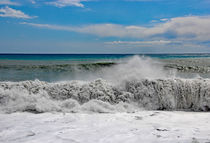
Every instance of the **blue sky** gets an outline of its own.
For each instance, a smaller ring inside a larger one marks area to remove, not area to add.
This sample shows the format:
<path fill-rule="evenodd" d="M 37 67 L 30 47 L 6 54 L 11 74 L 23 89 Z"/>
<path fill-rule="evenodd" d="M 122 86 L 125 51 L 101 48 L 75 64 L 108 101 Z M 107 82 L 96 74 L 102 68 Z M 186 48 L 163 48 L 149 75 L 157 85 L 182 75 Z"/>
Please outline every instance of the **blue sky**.
<path fill-rule="evenodd" d="M 0 53 L 179 53 L 210 52 L 210 0 L 20 0 L 0 0 Z"/>

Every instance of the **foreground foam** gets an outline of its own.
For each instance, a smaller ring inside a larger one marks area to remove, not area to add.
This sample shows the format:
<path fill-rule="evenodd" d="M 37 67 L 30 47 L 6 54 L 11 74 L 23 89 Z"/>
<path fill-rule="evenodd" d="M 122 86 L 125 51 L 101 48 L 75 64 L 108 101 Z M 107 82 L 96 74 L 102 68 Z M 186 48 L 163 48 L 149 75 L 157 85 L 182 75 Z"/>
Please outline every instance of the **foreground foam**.
<path fill-rule="evenodd" d="M 90 82 L 71 81 L 52 83 L 44 82 L 37 80 L 33 81 L 13 82 L 0 82 L 0 111 L 6 113 L 27 111 L 37 113 L 57 111 L 55 112 L 97 112 L 101 113 L 108 112 L 133 112 L 144 109 L 149 110 L 180 110 L 203 111 L 210 111 L 210 80 L 198 79 L 146 79 L 127 81 L 123 84 L 123 87 L 116 86 L 102 79 L 98 79 Z"/>

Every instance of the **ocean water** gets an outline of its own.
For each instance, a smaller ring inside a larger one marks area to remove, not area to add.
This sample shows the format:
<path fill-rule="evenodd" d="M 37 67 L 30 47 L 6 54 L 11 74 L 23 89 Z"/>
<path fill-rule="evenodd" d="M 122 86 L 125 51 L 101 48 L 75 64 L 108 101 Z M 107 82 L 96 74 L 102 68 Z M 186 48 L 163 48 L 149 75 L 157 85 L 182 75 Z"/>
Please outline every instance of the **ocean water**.
<path fill-rule="evenodd" d="M 123 58 L 133 56 L 135 55 L 133 54 L 0 54 L 0 60 L 64 60 L 77 61 L 96 60 L 105 60 L 112 59 L 110 60 Z M 210 53 L 193 53 L 191 54 L 134 54 L 136 55 L 141 56 L 145 56 L 153 58 L 167 59 L 176 58 L 208 58 L 210 57 Z"/>
<path fill-rule="evenodd" d="M 112 67 L 115 65 L 124 64 L 129 61 L 132 57 L 137 56 L 141 58 L 149 58 L 155 62 L 159 62 L 160 66 L 162 66 L 166 69 L 173 69 L 181 73 L 179 74 L 187 77 L 191 77 L 197 75 L 208 78 L 208 74 L 210 69 L 210 61 L 209 63 L 210 54 L 143 54 L 138 55 L 126 54 L 0 54 L 0 81 L 15 81 L 34 80 L 36 79 L 50 82 L 62 80 L 75 80 L 79 79 L 87 80 L 91 79 L 91 76 L 95 78 L 97 77 L 101 77 L 103 74 L 102 70 L 108 67 Z"/>
<path fill-rule="evenodd" d="M 146 54 L 142 55 L 122 54 L 32 54 L 0 54 L 0 112 L 8 113 L 24 111 L 38 113 L 55 111 L 60 112 L 134 112 L 140 110 L 171 110 L 210 111 L 210 54 Z"/>

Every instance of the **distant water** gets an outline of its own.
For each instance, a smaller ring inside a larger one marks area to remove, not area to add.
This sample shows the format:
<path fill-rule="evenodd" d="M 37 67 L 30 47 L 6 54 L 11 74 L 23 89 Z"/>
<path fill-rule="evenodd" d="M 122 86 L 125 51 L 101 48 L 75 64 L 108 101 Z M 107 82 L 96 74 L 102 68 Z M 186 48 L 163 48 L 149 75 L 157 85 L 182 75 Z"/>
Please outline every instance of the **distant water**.
<path fill-rule="evenodd" d="M 132 56 L 134 56 L 134 54 L 4 54 L 0 54 L 0 60 L 65 60 L 76 61 L 95 60 L 100 60 L 117 59 L 124 58 Z M 147 56 L 153 58 L 167 59 L 172 58 L 208 58 L 210 57 L 210 53 L 194 53 L 192 54 L 135 54 L 135 55 L 143 56 Z"/>

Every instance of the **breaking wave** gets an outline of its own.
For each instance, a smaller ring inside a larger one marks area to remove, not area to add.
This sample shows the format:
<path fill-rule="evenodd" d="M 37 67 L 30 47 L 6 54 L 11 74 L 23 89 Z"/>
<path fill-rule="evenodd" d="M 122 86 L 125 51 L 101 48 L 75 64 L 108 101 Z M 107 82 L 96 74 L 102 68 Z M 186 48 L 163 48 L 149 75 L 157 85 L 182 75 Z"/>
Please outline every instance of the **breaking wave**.
<path fill-rule="evenodd" d="M 104 68 L 101 72 L 100 76 L 93 76 L 95 80 L 75 80 L 58 82 L 48 82 L 37 80 L 31 80 L 15 82 L 8 81 L 6 82 L 0 82 L 0 112 L 6 113 L 21 112 L 31 112 L 35 113 L 50 112 L 94 112 L 103 113 L 126 112 L 134 112 L 138 110 L 176 110 L 199 111 L 210 111 L 210 79 L 187 79 L 177 78 L 172 71 L 165 71 L 159 62 L 146 58 L 141 58 L 136 56 L 124 63 L 115 65 L 111 67 Z"/>
<path fill-rule="evenodd" d="M 0 111 L 9 113 L 13 112 L 22 111 L 36 112 L 36 113 L 56 111 L 59 112 L 79 112 L 83 111 L 102 112 L 133 112 L 140 109 L 153 110 L 180 110 L 203 111 L 210 111 L 210 80 L 196 79 L 154 79 L 152 80 L 144 79 L 137 81 L 128 81 L 125 83 L 125 87 L 121 88 L 116 87 L 101 79 L 90 82 L 83 82 L 77 81 L 54 83 L 48 83 L 37 80 L 33 81 L 15 82 L 4 82 L 0 83 Z"/>

